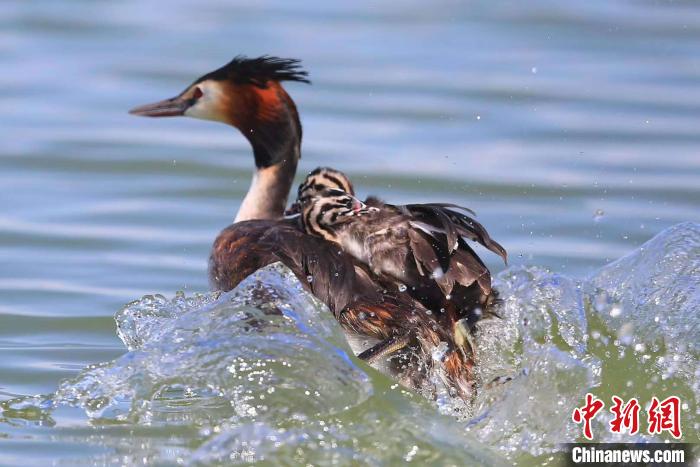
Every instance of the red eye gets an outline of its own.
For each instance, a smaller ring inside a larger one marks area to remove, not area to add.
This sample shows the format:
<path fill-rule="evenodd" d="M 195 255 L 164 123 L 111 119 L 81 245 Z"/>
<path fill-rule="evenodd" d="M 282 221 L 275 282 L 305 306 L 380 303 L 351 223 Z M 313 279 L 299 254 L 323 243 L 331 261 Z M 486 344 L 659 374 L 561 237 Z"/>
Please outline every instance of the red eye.
<path fill-rule="evenodd" d="M 193 98 L 195 100 L 200 98 L 204 95 L 201 89 L 202 88 L 196 87 L 194 91 Z"/>

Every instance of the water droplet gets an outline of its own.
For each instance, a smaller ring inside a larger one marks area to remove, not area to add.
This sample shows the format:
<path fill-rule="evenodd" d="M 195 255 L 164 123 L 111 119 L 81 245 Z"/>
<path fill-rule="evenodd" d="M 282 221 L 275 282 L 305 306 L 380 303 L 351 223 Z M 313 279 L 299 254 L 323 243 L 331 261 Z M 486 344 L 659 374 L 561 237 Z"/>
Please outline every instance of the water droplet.
<path fill-rule="evenodd" d="M 538 69 L 536 68 L 538 67 L 532 67 L 531 69 L 531 73 L 533 74 L 537 74 Z"/>
<path fill-rule="evenodd" d="M 431 354 L 434 361 L 439 362 L 443 359 L 448 349 L 448 344 L 445 342 L 440 342 L 433 350 Z"/>
<path fill-rule="evenodd" d="M 602 313 L 608 309 L 609 303 L 609 299 L 607 294 L 604 290 L 595 295 L 593 301 L 593 305 L 595 309 L 598 313 Z"/>
<path fill-rule="evenodd" d="M 622 308 L 618 305 L 613 305 L 609 313 L 611 317 L 615 318 L 621 315 L 622 311 Z"/>
<path fill-rule="evenodd" d="M 604 218 L 605 212 L 601 209 L 597 209 L 594 214 L 593 219 L 595 222 L 599 222 Z"/>
<path fill-rule="evenodd" d="M 411 462 L 417 453 L 419 449 L 418 446 L 414 445 L 404 458 L 406 462 Z"/>
<path fill-rule="evenodd" d="M 398 289 L 401 292 L 405 292 L 407 290 L 407 286 L 403 284 L 399 284 Z"/>
<path fill-rule="evenodd" d="M 307 280 L 309 283 L 313 282 L 313 276 L 309 275 L 307 276 Z"/>
<path fill-rule="evenodd" d="M 633 340 L 634 334 L 634 325 L 630 322 L 625 322 L 620 328 L 618 332 L 618 337 L 620 344 L 627 346 L 631 344 Z"/>
<path fill-rule="evenodd" d="M 366 319 L 367 315 L 365 314 L 367 313 L 361 312 L 358 314 L 358 318 L 361 320 L 362 320 Z"/>

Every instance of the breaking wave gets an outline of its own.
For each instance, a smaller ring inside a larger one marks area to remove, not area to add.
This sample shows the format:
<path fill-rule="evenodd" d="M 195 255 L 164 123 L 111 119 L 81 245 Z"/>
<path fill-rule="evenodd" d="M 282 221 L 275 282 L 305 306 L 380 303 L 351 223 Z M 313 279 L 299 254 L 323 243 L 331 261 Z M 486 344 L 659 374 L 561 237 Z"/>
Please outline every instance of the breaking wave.
<path fill-rule="evenodd" d="M 580 438 L 581 429 L 571 421 L 571 412 L 589 391 L 608 401 L 613 394 L 642 401 L 675 394 L 683 400 L 684 441 L 698 442 L 698 424 L 700 311 L 700 224 L 685 223 L 666 230 L 629 255 L 605 267 L 586 279 L 577 280 L 535 267 L 510 268 L 497 276 L 496 285 L 504 299 L 499 318 L 480 322 L 476 338 L 481 386 L 470 420 L 447 416 L 454 405 L 448 400 L 427 401 L 354 358 L 337 323 L 323 305 L 306 293 L 288 269 L 278 263 L 260 270 L 231 292 L 176 297 L 148 296 L 131 303 L 116 315 L 118 334 L 129 350 L 118 359 L 86 368 L 77 377 L 63 382 L 54 394 L 1 402 L 0 422 L 48 424 L 53 437 L 85 439 L 108 450 L 93 457 L 98 462 L 141 460 L 188 463 L 274 462 L 355 463 L 379 464 L 414 460 L 421 463 L 494 464 L 511 461 L 541 460 L 560 452 L 559 444 Z M 609 412 L 597 418 L 594 430 L 598 441 L 631 440 L 608 431 Z M 79 411 L 87 422 L 80 427 L 62 425 L 57 414 L 63 410 Z M 142 442 L 128 441 L 137 429 Z"/>

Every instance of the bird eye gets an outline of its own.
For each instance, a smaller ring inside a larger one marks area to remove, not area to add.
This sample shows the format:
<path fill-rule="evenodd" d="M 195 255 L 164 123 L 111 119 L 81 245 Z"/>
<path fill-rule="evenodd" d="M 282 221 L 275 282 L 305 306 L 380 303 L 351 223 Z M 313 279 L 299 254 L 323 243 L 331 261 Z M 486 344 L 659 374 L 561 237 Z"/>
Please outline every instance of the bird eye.
<path fill-rule="evenodd" d="M 196 100 L 202 97 L 203 96 L 203 92 L 200 87 L 195 87 L 193 95 L 193 99 Z"/>

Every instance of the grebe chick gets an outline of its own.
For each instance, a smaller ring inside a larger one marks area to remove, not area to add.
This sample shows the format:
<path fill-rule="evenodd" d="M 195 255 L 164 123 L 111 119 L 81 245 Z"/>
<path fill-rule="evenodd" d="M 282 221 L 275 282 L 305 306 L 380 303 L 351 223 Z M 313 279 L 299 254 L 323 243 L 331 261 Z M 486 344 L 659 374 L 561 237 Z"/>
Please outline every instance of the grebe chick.
<path fill-rule="evenodd" d="M 352 218 L 380 211 L 375 207 L 369 207 L 353 195 L 336 188 L 326 188 L 311 195 L 307 193 L 298 200 L 302 225 L 307 233 L 321 237 L 338 244 L 346 250 L 345 246 L 349 244 L 346 237 L 351 230 Z"/>
<path fill-rule="evenodd" d="M 335 188 L 324 188 L 319 183 L 304 182 L 300 187 L 298 196 L 301 224 L 307 233 L 318 236 L 341 246 L 343 250 L 368 266 L 376 276 L 393 278 L 395 287 L 406 290 L 426 307 L 439 309 L 437 318 L 443 326 L 450 330 L 459 346 L 469 352 L 473 352 L 471 333 L 474 323 L 483 317 L 492 314 L 489 306 L 495 295 L 491 288 L 490 272 L 465 241 L 463 237 L 475 240 L 506 259 L 506 252 L 499 244 L 491 239 L 485 229 L 472 218 L 458 211 L 459 206 L 440 204 L 393 206 L 372 197 L 367 200 L 375 206 L 369 206 L 350 194 Z M 404 344 L 411 339 L 407 334 Z"/>
<path fill-rule="evenodd" d="M 313 196 L 325 189 L 336 189 L 354 196 L 354 189 L 353 185 L 347 176 L 342 171 L 327 167 L 318 167 L 309 173 L 298 187 L 296 200 L 285 212 L 285 216 L 297 216 L 300 212 L 300 208 L 299 201 L 302 196 Z"/>
<path fill-rule="evenodd" d="M 347 252 L 370 267 L 373 273 L 392 277 L 407 286 L 418 287 L 427 280 L 434 282 L 440 289 L 445 297 L 449 297 L 456 283 L 468 288 L 476 283 L 485 296 L 491 294 L 491 283 L 489 270 L 467 244 L 464 239 L 474 240 L 506 260 L 507 254 L 504 248 L 490 237 L 482 225 L 458 210 L 470 211 L 466 208 L 449 204 L 416 204 L 397 206 L 384 203 L 375 198 L 370 201 L 375 206 L 369 206 L 350 194 L 335 188 L 322 188 L 317 184 L 303 183 L 300 188 L 298 202 L 300 206 L 302 224 L 306 232 L 338 244 Z"/>
<path fill-rule="evenodd" d="M 345 173 L 335 169 L 327 167 L 318 167 L 308 174 L 297 190 L 297 197 L 304 195 L 311 195 L 322 190 L 330 188 L 334 188 L 353 196 L 355 193 L 353 185 Z"/>

